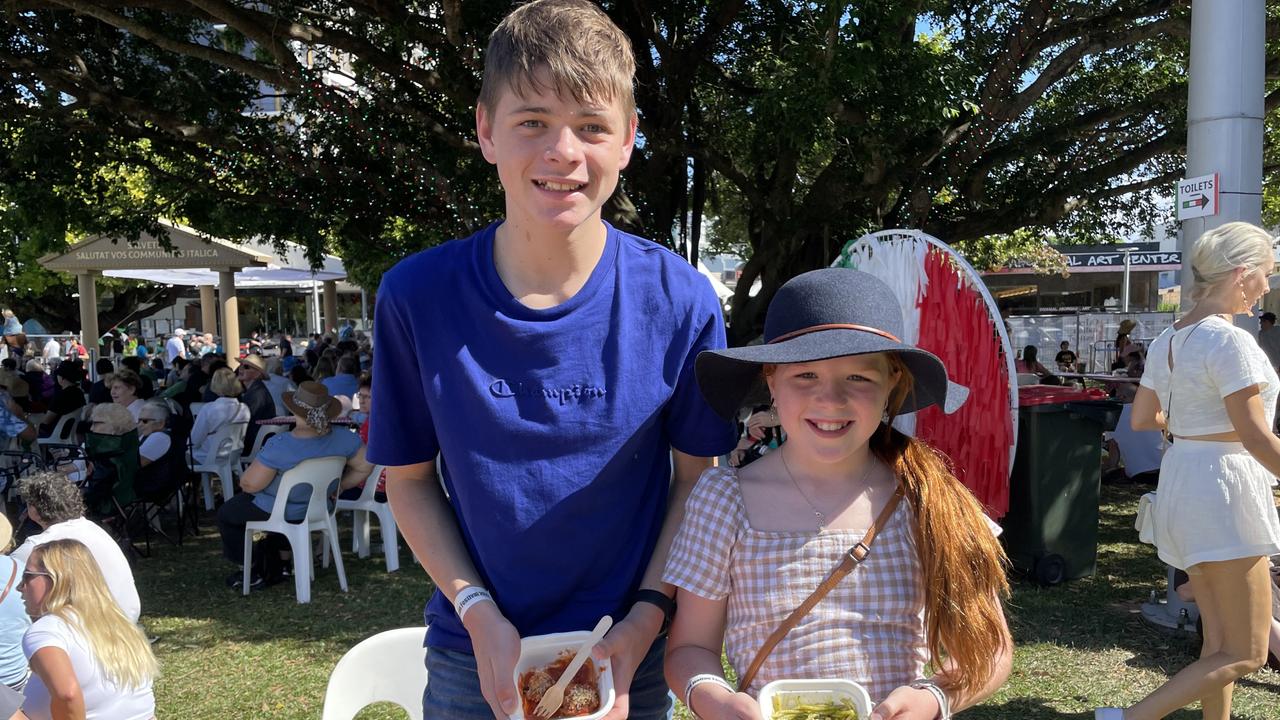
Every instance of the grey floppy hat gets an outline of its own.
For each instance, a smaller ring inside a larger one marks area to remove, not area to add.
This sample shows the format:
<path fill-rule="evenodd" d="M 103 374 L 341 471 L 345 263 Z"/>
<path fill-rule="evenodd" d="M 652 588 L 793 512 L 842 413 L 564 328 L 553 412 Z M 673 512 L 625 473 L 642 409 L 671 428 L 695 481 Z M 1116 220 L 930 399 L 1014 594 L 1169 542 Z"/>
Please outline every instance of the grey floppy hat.
<path fill-rule="evenodd" d="M 743 406 L 769 403 L 769 395 L 762 371 L 763 365 L 808 362 L 854 355 L 887 352 L 896 353 L 912 374 L 915 383 L 898 412 L 913 412 L 946 401 L 948 386 L 945 367 L 937 356 L 902 342 L 903 322 L 900 304 L 890 287 L 871 274 L 844 268 L 827 268 L 804 273 L 784 283 L 770 303 L 766 317 L 763 344 L 722 350 L 702 351 L 696 359 L 695 369 L 700 391 L 715 413 L 732 421 Z"/>

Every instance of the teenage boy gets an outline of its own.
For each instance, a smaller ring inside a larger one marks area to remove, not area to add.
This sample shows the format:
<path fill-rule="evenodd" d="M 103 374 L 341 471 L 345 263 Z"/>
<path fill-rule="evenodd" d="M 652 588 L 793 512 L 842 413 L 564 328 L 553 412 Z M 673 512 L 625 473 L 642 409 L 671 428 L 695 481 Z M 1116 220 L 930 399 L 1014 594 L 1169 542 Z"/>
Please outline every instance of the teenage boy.
<path fill-rule="evenodd" d="M 472 719 L 505 718 L 520 705 L 512 679 L 521 637 L 591 628 L 606 613 L 616 621 L 594 654 L 611 660 L 618 698 L 608 720 L 665 718 L 670 708 L 662 667 L 664 619 L 670 615 L 672 588 L 660 582 L 667 551 L 682 516 L 684 502 L 702 470 L 734 445 L 733 429 L 718 419 L 697 392 L 692 369 L 697 352 L 723 346 L 725 334 L 717 300 L 708 282 L 677 255 L 604 224 L 600 214 L 632 152 L 637 122 L 632 91 L 634 63 L 628 38 L 595 6 L 584 0 L 539 0 L 522 6 L 503 20 L 490 39 L 475 123 L 483 156 L 496 167 L 505 193 L 505 218 L 472 236 L 409 257 L 384 276 L 376 308 L 375 393 L 368 458 L 388 467 L 387 493 L 403 534 L 438 588 L 426 608 L 428 689 L 424 695 L 425 718 Z M 441 455 L 444 492 L 436 480 L 436 453 Z"/>

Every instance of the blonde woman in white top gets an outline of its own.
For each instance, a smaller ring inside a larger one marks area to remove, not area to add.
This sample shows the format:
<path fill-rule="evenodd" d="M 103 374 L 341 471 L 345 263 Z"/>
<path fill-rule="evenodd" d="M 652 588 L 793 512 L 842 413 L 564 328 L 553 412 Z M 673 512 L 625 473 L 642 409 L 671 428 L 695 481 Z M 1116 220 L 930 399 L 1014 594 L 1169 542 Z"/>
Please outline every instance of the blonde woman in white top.
<path fill-rule="evenodd" d="M 30 662 L 33 675 L 25 687 L 23 707 L 13 718 L 36 720 L 71 718 L 87 720 L 150 720 L 156 714 L 152 684 L 160 669 L 142 630 L 127 617 L 113 599 L 100 568 L 88 548 L 77 540 L 54 540 L 35 549 L 27 561 L 20 588 L 28 614 L 35 620 L 23 639 L 23 649 Z"/>
<path fill-rule="evenodd" d="M 1261 228 L 1236 221 L 1201 235 L 1190 255 L 1195 281 L 1192 310 L 1152 343 L 1132 414 L 1134 431 L 1165 429 L 1176 438 L 1162 459 L 1157 497 L 1152 514 L 1155 542 L 1161 559 L 1188 572 L 1204 626 L 1202 656 L 1136 705 L 1126 709 L 1098 708 L 1096 720 L 1144 720 L 1161 718 L 1197 700 L 1201 702 L 1205 720 L 1228 720 L 1234 681 L 1260 668 L 1266 660 L 1271 614 L 1271 590 L 1267 556 L 1280 551 L 1280 526 L 1271 489 L 1280 470 L 1280 440 L 1271 431 L 1280 381 L 1251 334 L 1232 325 L 1231 315 L 1249 312 L 1269 289 L 1267 278 L 1273 268 L 1273 238 Z"/>
<path fill-rule="evenodd" d="M 243 386 L 236 377 L 234 371 L 224 367 L 216 371 L 210 381 L 210 389 L 218 396 L 215 400 L 204 405 L 196 417 L 190 436 L 193 457 L 197 463 L 206 463 L 219 450 L 214 445 L 214 438 L 219 430 L 228 423 L 249 422 L 250 418 L 249 408 L 237 399 L 243 391 Z"/>

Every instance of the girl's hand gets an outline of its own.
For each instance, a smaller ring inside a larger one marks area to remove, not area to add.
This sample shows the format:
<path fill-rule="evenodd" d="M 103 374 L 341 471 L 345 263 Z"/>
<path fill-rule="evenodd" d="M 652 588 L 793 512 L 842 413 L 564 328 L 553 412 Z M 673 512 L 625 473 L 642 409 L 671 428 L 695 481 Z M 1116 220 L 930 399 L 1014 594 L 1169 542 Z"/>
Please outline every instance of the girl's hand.
<path fill-rule="evenodd" d="M 704 720 L 762 720 L 758 702 L 748 694 L 740 692 L 734 693 L 725 688 L 709 683 L 704 683 L 694 688 L 691 699 L 690 710 L 694 711 L 698 717 Z"/>
<path fill-rule="evenodd" d="M 876 707 L 871 715 L 869 720 L 936 720 L 941 711 L 936 697 L 930 691 L 903 686 L 894 690 Z"/>

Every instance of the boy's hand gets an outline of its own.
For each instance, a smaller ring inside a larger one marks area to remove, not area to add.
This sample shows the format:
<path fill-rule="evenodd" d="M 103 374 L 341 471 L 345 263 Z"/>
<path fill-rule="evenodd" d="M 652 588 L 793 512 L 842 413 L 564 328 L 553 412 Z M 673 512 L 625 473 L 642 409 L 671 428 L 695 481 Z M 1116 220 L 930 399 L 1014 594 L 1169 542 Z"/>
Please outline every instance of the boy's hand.
<path fill-rule="evenodd" d="M 629 690 L 636 671 L 660 632 L 664 618 L 662 611 L 650 603 L 636 603 L 624 619 L 614 625 L 602 641 L 596 645 L 592 652 L 592 658 L 598 661 L 610 659 L 616 695 L 615 705 L 602 720 L 626 720 L 629 715 Z"/>
<path fill-rule="evenodd" d="M 903 686 L 894 690 L 872 712 L 869 720 L 935 720 L 941 712 L 937 699 L 930 691 Z"/>
<path fill-rule="evenodd" d="M 485 601 L 477 604 L 468 611 L 464 623 L 472 642 L 482 694 L 494 714 L 495 720 L 506 720 L 520 705 L 519 695 L 513 681 L 513 674 L 520 655 L 520 639 L 518 633 L 493 602 Z"/>

